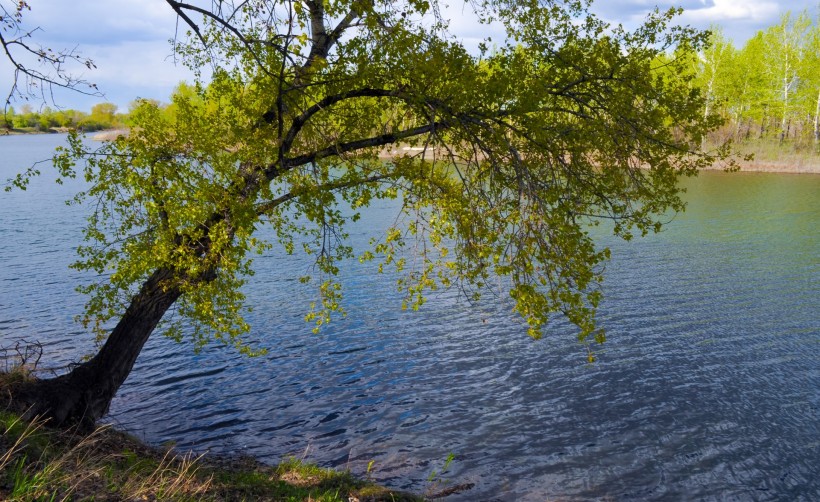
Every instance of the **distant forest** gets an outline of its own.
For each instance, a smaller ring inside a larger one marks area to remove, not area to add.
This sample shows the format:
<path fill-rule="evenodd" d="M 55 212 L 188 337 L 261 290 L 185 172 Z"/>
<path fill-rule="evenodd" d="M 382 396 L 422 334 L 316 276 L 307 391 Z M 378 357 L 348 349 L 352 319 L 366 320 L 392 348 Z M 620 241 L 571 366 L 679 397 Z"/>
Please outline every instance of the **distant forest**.
<path fill-rule="evenodd" d="M 816 150 L 820 144 L 820 24 L 805 11 L 797 15 L 786 13 L 776 25 L 760 31 L 740 48 L 736 48 L 731 41 L 726 39 L 720 27 L 712 27 L 710 47 L 702 53 L 691 55 L 697 83 L 707 98 L 704 114 L 715 113 L 725 118 L 727 123 L 711 138 L 716 144 L 730 138 L 740 142 L 767 140 L 782 144 L 786 143 L 798 150 Z"/>
<path fill-rule="evenodd" d="M 710 144 L 719 144 L 731 139 L 740 144 L 768 144 L 805 152 L 820 152 L 820 23 L 805 11 L 795 15 L 790 12 L 784 14 L 778 24 L 760 31 L 740 48 L 735 47 L 718 25 L 711 28 L 711 44 L 707 50 L 697 53 L 682 50 L 668 56 L 691 58 L 694 85 L 700 87 L 706 98 L 705 114 L 716 114 L 725 118 L 725 124 L 708 139 Z M 128 126 L 128 113 L 117 113 L 117 106 L 111 103 L 99 103 L 88 113 L 72 110 L 55 110 L 47 107 L 35 111 L 26 103 L 17 110 L 9 106 L 0 118 L 0 128 L 28 131 L 42 131 L 57 128 L 76 128 L 88 131 Z M 194 92 L 182 82 L 175 92 Z"/>
<path fill-rule="evenodd" d="M 19 111 L 9 105 L 4 115 L 0 115 L 0 129 L 15 130 L 26 132 L 45 132 L 55 129 L 77 129 L 89 132 L 126 126 L 128 118 L 127 114 L 117 114 L 117 105 L 110 103 L 100 103 L 93 106 L 90 113 L 69 109 L 53 109 L 47 106 L 35 111 L 31 105 L 27 103 L 21 106 Z"/>

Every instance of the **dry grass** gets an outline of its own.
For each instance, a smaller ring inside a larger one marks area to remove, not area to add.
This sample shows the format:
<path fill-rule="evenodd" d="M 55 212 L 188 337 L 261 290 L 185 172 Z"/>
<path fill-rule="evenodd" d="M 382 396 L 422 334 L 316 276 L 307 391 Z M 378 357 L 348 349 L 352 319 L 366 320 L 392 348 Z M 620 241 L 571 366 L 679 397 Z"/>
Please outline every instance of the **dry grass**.
<path fill-rule="evenodd" d="M 736 142 L 733 147 L 738 156 L 738 163 L 741 171 L 758 172 L 803 173 L 820 174 L 820 151 L 814 144 L 806 145 L 787 142 L 781 143 L 775 139 L 759 139 L 759 140 Z M 713 169 L 722 169 L 726 166 L 716 165 Z M 749 155 L 750 160 L 741 160 Z"/>
<path fill-rule="evenodd" d="M 242 461 L 177 454 L 148 447 L 131 437 L 104 425 L 87 435 L 49 429 L 41 420 L 27 421 L 14 413 L 3 410 L 0 414 L 0 451 L 5 451 L 0 458 L 0 500 L 12 502 L 93 500 L 100 501 L 322 501 L 330 502 L 414 501 L 423 500 L 415 496 L 389 490 L 357 479 L 348 473 L 323 469 L 293 459 L 273 467 L 246 460 Z"/>
<path fill-rule="evenodd" d="M 30 373 L 22 368 L 11 372 L 0 372 L 0 453 L 0 500 L 11 502 L 47 501 L 253 501 L 322 501 L 329 502 L 420 501 L 419 497 L 386 489 L 354 478 L 350 473 L 327 470 L 295 460 L 289 460 L 277 466 L 266 466 L 251 459 L 238 459 L 181 455 L 169 450 L 157 450 L 105 424 L 89 434 L 81 434 L 74 430 L 54 430 L 40 419 L 28 420 L 22 418 L 24 414 L 10 408 L 9 383 L 30 377 Z"/>
<path fill-rule="evenodd" d="M 89 434 L 81 434 L 77 430 L 52 429 L 41 419 L 28 420 L 26 410 L 15 408 L 13 390 L 16 384 L 33 378 L 41 352 L 38 346 L 18 346 L 0 351 L 0 494 L 0 500 L 11 502 L 47 501 L 235 501 L 332 502 L 421 501 L 419 497 L 391 490 L 357 479 L 349 473 L 324 469 L 292 459 L 277 466 L 266 466 L 251 458 L 205 457 L 152 448 L 133 437 L 104 424 Z"/>
<path fill-rule="evenodd" d="M 12 413 L 2 412 L 0 418 L 3 433 L 1 443 L 6 451 L 0 459 L 0 499 L 11 501 L 52 500 L 201 500 L 210 488 L 211 477 L 198 475 L 199 464 L 189 456 L 178 457 L 168 452 L 161 456 L 106 426 L 100 427 L 88 435 L 78 435 L 70 431 L 49 430 L 41 420 L 27 421 Z M 136 450 L 149 450 L 150 456 L 136 454 L 130 446 L 136 446 Z"/>

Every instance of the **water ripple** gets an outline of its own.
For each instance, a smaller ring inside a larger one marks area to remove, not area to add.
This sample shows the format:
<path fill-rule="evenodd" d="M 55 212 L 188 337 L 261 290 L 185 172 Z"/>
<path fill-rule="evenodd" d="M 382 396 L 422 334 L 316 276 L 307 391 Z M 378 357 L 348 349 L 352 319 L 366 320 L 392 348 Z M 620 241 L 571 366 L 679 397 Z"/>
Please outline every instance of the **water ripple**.
<path fill-rule="evenodd" d="M 613 259 L 607 266 L 601 317 L 611 340 L 595 349 L 598 363 L 586 365 L 586 348 L 573 342 L 574 330 L 559 318 L 549 325 L 548 336 L 536 343 L 527 338 L 507 299 L 490 297 L 473 307 L 449 290 L 436 295 L 417 313 L 401 312 L 393 278 L 354 262 L 342 270 L 348 319 L 335 319 L 319 336 L 301 319 L 315 291 L 293 279 L 292 271 L 309 265 L 302 259 L 273 252 L 256 260 L 257 273 L 245 291 L 254 308 L 252 337 L 271 350 L 268 355 L 250 360 L 220 347 L 207 347 L 199 355 L 162 337 L 152 337 L 112 407 L 110 420 L 155 443 L 174 441 L 180 448 L 247 453 L 273 463 L 290 454 L 362 474 L 373 460 L 372 478 L 398 488 L 426 491 L 433 470 L 443 483 L 475 483 L 475 488 L 447 500 L 818 500 L 820 432 L 820 327 L 817 316 L 820 296 L 820 178 L 771 175 L 727 175 L 708 173 L 689 184 L 689 210 L 659 234 L 624 245 L 601 233 L 595 238 L 612 249 Z M 0 195 L 0 335 L 4 347 L 18 339 L 41 340 L 46 350 L 48 367 L 59 367 L 94 350 L 92 340 L 71 321 L 84 302 L 72 287 L 92 279 L 67 269 L 79 241 L 84 209 L 61 204 L 77 186 L 58 186 L 37 179 L 28 192 Z M 22 165 L 59 137 L 0 138 L 0 177 L 9 177 L 13 165 Z M 350 229 L 356 248 L 367 242 L 372 230 L 392 224 L 395 207 L 388 200 Z M 449 453 L 456 456 L 446 473 L 440 472 Z M 771 199 L 773 185 L 780 195 Z"/>

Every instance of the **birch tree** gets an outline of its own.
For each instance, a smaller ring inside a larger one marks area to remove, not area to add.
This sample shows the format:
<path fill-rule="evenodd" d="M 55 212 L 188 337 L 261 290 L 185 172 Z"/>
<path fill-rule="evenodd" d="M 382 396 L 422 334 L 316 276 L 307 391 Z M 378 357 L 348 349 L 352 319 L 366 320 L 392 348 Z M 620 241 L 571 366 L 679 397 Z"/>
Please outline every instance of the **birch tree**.
<path fill-rule="evenodd" d="M 798 109 L 795 96 L 801 81 L 799 71 L 808 29 L 811 24 L 811 20 L 805 12 L 794 17 L 790 11 L 782 16 L 780 23 L 766 30 L 763 37 L 765 48 L 764 54 L 773 97 L 773 104 L 779 116 L 779 138 L 782 143 L 789 134 L 791 120 Z"/>

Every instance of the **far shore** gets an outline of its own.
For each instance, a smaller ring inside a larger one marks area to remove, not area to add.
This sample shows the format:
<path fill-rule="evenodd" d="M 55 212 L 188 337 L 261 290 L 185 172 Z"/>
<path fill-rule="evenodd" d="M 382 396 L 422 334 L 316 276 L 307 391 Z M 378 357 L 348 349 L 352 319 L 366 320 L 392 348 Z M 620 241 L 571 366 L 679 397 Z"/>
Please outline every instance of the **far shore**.
<path fill-rule="evenodd" d="M 820 174 L 820 155 L 799 154 L 788 154 L 782 159 L 774 160 L 766 159 L 746 161 L 737 161 L 740 172 L 758 172 L 804 174 Z M 424 149 L 420 147 L 412 147 L 404 145 L 397 145 L 392 148 L 381 151 L 380 158 L 389 159 L 397 156 L 421 154 Z M 88 133 L 90 138 L 95 141 L 114 141 L 117 137 L 128 135 L 129 130 L 124 128 L 117 128 Z M 16 135 L 62 133 L 69 132 L 64 128 L 55 128 L 46 131 L 24 130 L 15 129 L 0 131 L 0 135 Z M 704 170 L 713 171 L 720 171 L 725 169 L 725 165 L 715 165 Z M 433 150 L 428 149 L 428 156 Z"/>
<path fill-rule="evenodd" d="M 108 130 L 99 131 L 91 135 L 90 138 L 95 141 L 113 141 L 121 136 L 128 136 L 130 130 L 126 129 L 112 129 Z"/>
<path fill-rule="evenodd" d="M 782 160 L 764 160 L 736 161 L 740 172 L 760 172 L 806 174 L 820 174 L 820 155 L 802 155 L 790 154 Z M 420 155 L 425 148 L 400 145 L 392 148 L 383 150 L 380 154 L 380 158 L 385 159 L 406 155 Z M 721 165 L 715 165 L 703 170 L 712 171 L 722 171 L 727 166 Z M 427 159 L 431 158 L 434 149 L 427 149 Z M 436 155 L 444 155 L 443 151 L 438 150 Z"/>
<path fill-rule="evenodd" d="M 768 160 L 754 161 L 739 161 L 738 164 L 741 172 L 761 172 L 780 173 L 803 174 L 820 174 L 820 155 L 808 158 L 797 158 L 793 160 L 772 161 Z M 706 170 L 713 171 L 724 170 L 723 166 L 716 165 Z"/>

